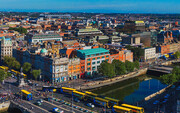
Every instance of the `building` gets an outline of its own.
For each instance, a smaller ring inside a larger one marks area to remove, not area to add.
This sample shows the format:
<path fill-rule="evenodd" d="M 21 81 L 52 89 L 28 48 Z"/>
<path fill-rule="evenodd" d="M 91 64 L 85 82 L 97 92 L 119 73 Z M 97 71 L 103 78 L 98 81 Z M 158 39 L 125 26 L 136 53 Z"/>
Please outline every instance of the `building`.
<path fill-rule="evenodd" d="M 11 38 L 9 38 L 1 37 L 0 42 L 0 51 L 1 59 L 2 61 L 4 57 L 7 56 L 11 57 L 12 55 L 12 43 Z"/>
<path fill-rule="evenodd" d="M 180 43 L 179 42 L 177 43 L 170 44 L 170 53 L 173 53 L 180 50 Z"/>
<path fill-rule="evenodd" d="M 58 41 L 62 41 L 62 37 L 58 34 L 54 33 L 50 33 L 36 34 L 30 33 L 25 36 L 25 40 L 30 44 L 42 43 L 44 41 L 54 41 L 52 40 Z"/>
<path fill-rule="evenodd" d="M 147 31 L 140 33 L 131 35 L 134 37 L 140 37 L 140 42 L 144 44 L 143 45 L 146 47 L 150 47 L 153 46 L 157 44 L 157 36 L 158 32 L 155 30 L 150 30 L 152 31 Z"/>
<path fill-rule="evenodd" d="M 173 38 L 172 32 L 170 31 L 164 31 L 160 32 L 157 36 L 157 42 L 161 44 L 165 43 L 166 44 L 172 42 Z"/>
<path fill-rule="evenodd" d="M 50 55 L 46 49 L 42 49 L 41 48 L 40 53 L 32 53 L 29 51 L 25 49 L 14 49 L 13 52 L 13 57 L 15 57 L 20 63 L 22 65 L 26 62 L 28 62 L 32 64 L 33 69 L 41 69 L 41 72 L 43 80 L 52 82 L 53 83 L 67 81 L 69 78 L 68 73 L 68 69 L 69 59 L 67 57 L 59 56 L 59 57 L 54 55 Z"/>
<path fill-rule="evenodd" d="M 106 60 L 107 61 L 109 62 L 109 50 L 107 50 L 103 48 L 97 48 L 93 49 L 79 50 L 77 50 L 77 57 L 78 57 L 82 60 L 84 60 L 84 68 L 81 67 L 81 71 L 86 72 L 88 76 L 89 75 L 94 74 L 97 70 L 101 63 Z M 80 65 L 83 66 L 83 64 Z M 83 68 L 84 70 L 84 71 L 82 70 Z"/>
<path fill-rule="evenodd" d="M 156 48 L 154 47 L 152 48 L 145 48 L 144 51 L 144 61 L 146 61 L 150 59 L 152 59 L 156 57 Z"/>
<path fill-rule="evenodd" d="M 129 44 L 127 45 L 138 44 L 136 45 L 140 44 L 140 37 L 134 37 L 128 36 L 130 37 L 122 37 L 122 44 Z"/>
<path fill-rule="evenodd" d="M 87 36 L 92 35 L 90 36 L 95 35 L 103 35 L 103 33 L 99 30 L 97 28 L 87 27 L 84 29 L 76 29 L 75 31 L 75 35 L 78 36 Z"/>
<path fill-rule="evenodd" d="M 49 19 L 53 18 L 51 19 L 56 18 L 59 19 L 57 18 L 64 19 L 71 19 L 73 17 L 69 14 L 40 14 L 40 16 L 38 17 L 43 18 L 51 18 Z"/>
<path fill-rule="evenodd" d="M 113 60 L 118 60 L 124 62 L 127 60 L 131 62 L 133 62 L 133 52 L 132 52 L 129 50 L 122 50 L 114 49 L 110 49 L 110 55 L 109 60 L 111 64 Z"/>
<path fill-rule="evenodd" d="M 162 55 L 170 53 L 170 45 L 168 44 L 162 44 L 164 45 L 160 45 L 156 46 L 156 53 L 161 53 L 161 55 Z"/>
<path fill-rule="evenodd" d="M 81 78 L 80 73 L 81 73 L 80 68 L 80 58 L 71 58 L 70 60 L 69 58 L 68 70 L 69 80 Z"/>
<path fill-rule="evenodd" d="M 125 28 L 126 32 L 132 32 L 130 33 L 139 32 L 144 32 L 145 30 L 145 25 L 144 21 L 126 21 L 124 25 L 124 30 Z"/>

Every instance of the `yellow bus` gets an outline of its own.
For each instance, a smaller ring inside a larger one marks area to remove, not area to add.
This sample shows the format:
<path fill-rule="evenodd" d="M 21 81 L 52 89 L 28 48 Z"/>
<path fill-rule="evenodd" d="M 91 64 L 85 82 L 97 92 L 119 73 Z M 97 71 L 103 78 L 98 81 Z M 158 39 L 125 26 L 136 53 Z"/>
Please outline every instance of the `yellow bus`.
<path fill-rule="evenodd" d="M 25 90 L 21 90 L 22 95 L 23 99 L 28 100 L 28 101 L 32 100 L 32 94 L 29 92 Z"/>
<path fill-rule="evenodd" d="M 64 87 L 61 87 L 61 93 L 67 93 L 72 95 L 72 92 L 76 90 L 76 89 Z"/>
<path fill-rule="evenodd" d="M 74 96 L 81 100 L 84 100 L 86 95 L 85 93 L 81 92 L 75 90 L 74 92 L 73 90 L 73 96 Z"/>
<path fill-rule="evenodd" d="M 94 102 L 96 105 L 103 106 L 109 108 L 111 108 L 113 106 L 110 102 L 110 101 L 99 97 L 95 97 Z"/>
<path fill-rule="evenodd" d="M 87 100 L 92 101 L 94 101 L 95 97 L 97 97 L 99 95 L 88 91 L 85 91 L 85 93 L 86 95 L 84 100 L 87 101 Z"/>
<path fill-rule="evenodd" d="M 119 105 L 120 104 L 120 100 L 108 97 L 105 97 L 105 99 L 110 101 L 110 103 L 112 103 L 114 105 Z"/>
<path fill-rule="evenodd" d="M 85 94 L 96 97 L 99 95 L 88 91 L 85 91 Z"/>
<path fill-rule="evenodd" d="M 0 66 L 0 69 L 7 71 L 8 69 L 8 67 L 4 66 Z"/>
<path fill-rule="evenodd" d="M 121 106 L 132 109 L 133 113 L 144 113 L 144 108 L 131 105 L 125 104 L 121 104 Z"/>
<path fill-rule="evenodd" d="M 114 105 L 112 108 L 112 112 L 115 113 L 133 113 L 132 109 L 127 108 L 120 106 Z"/>
<path fill-rule="evenodd" d="M 19 73 L 20 75 L 20 72 L 13 69 L 11 69 L 11 71 L 16 77 Z M 24 78 L 27 78 L 27 75 L 25 74 L 23 74 Z"/>

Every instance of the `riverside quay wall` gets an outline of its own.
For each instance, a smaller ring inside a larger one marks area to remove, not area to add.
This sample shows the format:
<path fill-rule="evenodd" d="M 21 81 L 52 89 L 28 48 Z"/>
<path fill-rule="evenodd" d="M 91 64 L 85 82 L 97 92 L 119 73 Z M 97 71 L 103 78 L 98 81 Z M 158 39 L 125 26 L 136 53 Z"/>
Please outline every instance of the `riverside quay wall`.
<path fill-rule="evenodd" d="M 147 69 L 149 68 L 142 68 L 144 69 L 140 69 L 136 71 L 123 75 L 115 77 L 110 79 L 104 80 L 92 81 L 86 84 L 84 84 L 81 86 L 76 87 L 76 89 L 82 90 L 86 90 L 100 87 L 112 84 L 118 82 L 122 81 L 135 77 L 142 75 L 147 73 Z"/>

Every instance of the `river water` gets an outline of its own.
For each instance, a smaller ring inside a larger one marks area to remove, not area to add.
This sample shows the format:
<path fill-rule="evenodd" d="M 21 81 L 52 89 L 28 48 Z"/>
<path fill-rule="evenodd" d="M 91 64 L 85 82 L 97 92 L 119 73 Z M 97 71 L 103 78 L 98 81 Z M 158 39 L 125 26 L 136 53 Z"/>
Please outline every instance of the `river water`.
<path fill-rule="evenodd" d="M 102 88 L 91 89 L 90 91 L 104 96 L 111 97 L 116 99 L 120 99 L 120 100 L 125 102 L 129 104 L 134 104 L 134 105 L 138 104 L 138 102 L 142 100 L 146 97 L 166 87 L 168 85 L 163 84 L 159 81 L 157 77 L 154 77 L 146 75 L 144 75 L 137 77 L 133 78 L 120 82 L 107 86 L 101 87 Z"/>

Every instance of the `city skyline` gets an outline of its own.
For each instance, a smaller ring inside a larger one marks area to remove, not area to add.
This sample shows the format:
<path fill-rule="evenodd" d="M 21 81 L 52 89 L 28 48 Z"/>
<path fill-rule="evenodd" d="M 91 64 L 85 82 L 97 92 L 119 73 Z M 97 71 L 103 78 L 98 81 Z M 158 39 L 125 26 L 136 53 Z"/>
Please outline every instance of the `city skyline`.
<path fill-rule="evenodd" d="M 93 0 L 89 1 L 85 0 L 70 0 L 64 1 L 54 0 L 53 2 L 49 0 L 30 0 L 32 1 L 27 0 L 21 1 L 23 0 L 9 0 L 3 1 L 5 0 L 0 0 L 1 4 L 0 12 L 1 11 L 8 11 L 27 12 L 78 12 L 97 13 L 179 13 L 180 9 L 180 7 L 177 6 L 180 5 L 177 0 L 167 1 L 169 0 L 163 0 L 165 1 L 159 0 L 160 1 L 152 0 L 148 0 L 144 1 L 138 0 L 128 0 L 130 1 L 122 0 L 99 0 L 97 1 Z"/>

